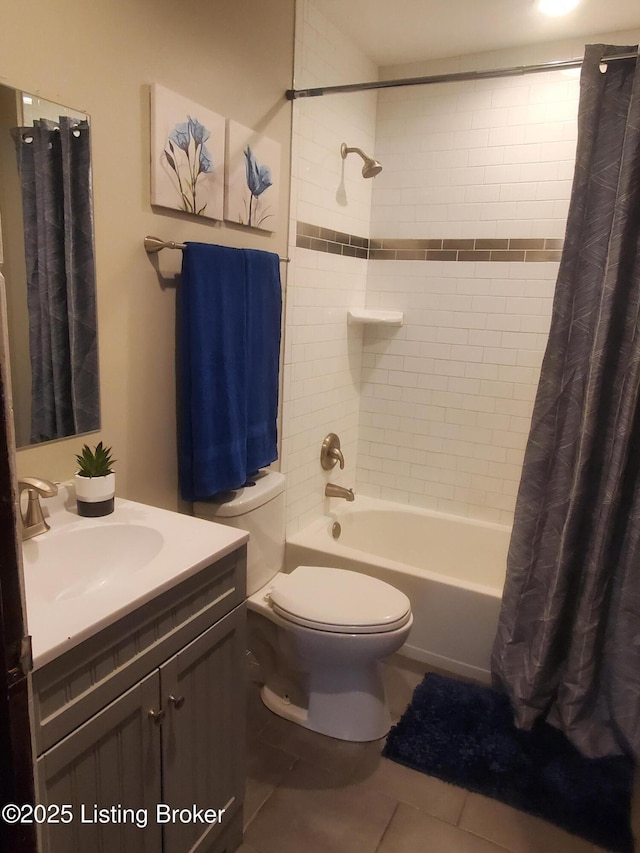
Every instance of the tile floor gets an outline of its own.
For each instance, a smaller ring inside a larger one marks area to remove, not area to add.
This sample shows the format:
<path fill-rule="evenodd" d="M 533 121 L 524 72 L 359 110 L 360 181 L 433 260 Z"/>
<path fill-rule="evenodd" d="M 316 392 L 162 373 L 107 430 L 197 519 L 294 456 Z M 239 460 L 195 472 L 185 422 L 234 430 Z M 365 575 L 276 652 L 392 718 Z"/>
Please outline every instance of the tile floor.
<path fill-rule="evenodd" d="M 380 757 L 383 741 L 361 744 L 343 742 L 311 732 L 271 714 L 260 702 L 258 685 L 250 679 L 248 686 L 248 732 L 244 843 L 238 853 L 426 853 L 561 853 L 594 853 L 602 849 L 544 822 L 502 804 L 406 768 Z M 399 717 L 409 701 L 413 688 L 424 675 L 424 666 L 418 672 L 389 664 L 386 668 L 386 680 L 393 716 Z"/>

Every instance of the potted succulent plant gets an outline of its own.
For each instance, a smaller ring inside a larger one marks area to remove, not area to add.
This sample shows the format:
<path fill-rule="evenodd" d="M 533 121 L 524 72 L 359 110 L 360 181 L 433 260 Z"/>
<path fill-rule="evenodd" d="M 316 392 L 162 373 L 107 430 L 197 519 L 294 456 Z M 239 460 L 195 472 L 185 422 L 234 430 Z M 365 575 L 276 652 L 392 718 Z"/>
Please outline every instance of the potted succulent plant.
<path fill-rule="evenodd" d="M 105 448 L 101 440 L 92 451 L 87 444 L 83 448 L 82 453 L 76 456 L 78 471 L 75 476 L 75 483 L 78 513 L 83 516 L 90 517 L 98 517 L 112 513 L 114 509 L 115 483 L 115 475 L 111 469 L 116 460 L 111 459 L 111 447 Z"/>

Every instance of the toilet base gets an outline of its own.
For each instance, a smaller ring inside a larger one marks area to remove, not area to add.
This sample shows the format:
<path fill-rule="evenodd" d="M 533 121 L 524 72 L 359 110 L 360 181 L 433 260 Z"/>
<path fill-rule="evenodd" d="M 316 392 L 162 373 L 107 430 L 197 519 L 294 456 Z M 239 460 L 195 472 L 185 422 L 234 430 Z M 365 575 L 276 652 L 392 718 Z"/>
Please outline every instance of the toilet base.
<path fill-rule="evenodd" d="M 313 731 L 338 739 L 356 742 L 372 741 L 385 737 L 392 725 L 379 666 L 375 665 L 367 668 L 319 668 L 310 673 L 309 698 L 309 707 L 305 709 L 294 704 L 285 696 L 281 696 L 266 684 L 261 688 L 261 698 L 266 707 L 276 714 Z"/>

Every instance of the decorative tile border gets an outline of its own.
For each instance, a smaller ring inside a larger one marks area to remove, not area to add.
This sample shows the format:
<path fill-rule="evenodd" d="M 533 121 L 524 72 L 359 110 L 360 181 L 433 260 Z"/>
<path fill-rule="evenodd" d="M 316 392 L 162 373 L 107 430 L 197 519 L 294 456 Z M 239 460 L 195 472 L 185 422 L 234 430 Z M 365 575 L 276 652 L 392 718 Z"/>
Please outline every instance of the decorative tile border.
<path fill-rule="evenodd" d="M 365 259 L 369 258 L 369 239 L 301 222 L 297 222 L 296 246 L 317 251 Z"/>
<path fill-rule="evenodd" d="M 509 262 L 560 261 L 563 240 L 550 238 L 458 239 L 401 240 L 384 238 L 369 240 L 369 259 L 407 260 L 476 261 Z"/>
<path fill-rule="evenodd" d="M 317 251 L 372 260 L 470 261 L 513 262 L 560 262 L 563 240 L 555 238 L 453 239 L 410 239 L 364 238 L 298 221 L 296 236 L 296 246 Z"/>

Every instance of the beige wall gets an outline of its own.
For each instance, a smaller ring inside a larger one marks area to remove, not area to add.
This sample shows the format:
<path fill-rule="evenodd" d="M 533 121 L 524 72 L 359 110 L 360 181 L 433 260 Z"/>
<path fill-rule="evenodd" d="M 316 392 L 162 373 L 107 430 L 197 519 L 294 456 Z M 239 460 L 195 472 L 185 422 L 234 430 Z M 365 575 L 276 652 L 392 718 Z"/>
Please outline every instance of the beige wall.
<path fill-rule="evenodd" d="M 0 81 L 89 113 L 92 126 L 96 249 L 102 406 L 102 430 L 88 439 L 112 444 L 116 458 L 119 495 L 174 509 L 178 504 L 176 448 L 176 411 L 174 369 L 175 277 L 180 265 L 181 253 L 165 250 L 152 262 L 143 251 L 142 240 L 147 233 L 175 241 L 193 240 L 264 249 L 286 255 L 289 193 L 291 106 L 283 96 L 292 79 L 294 34 L 294 0 L 218 0 L 214 2 L 151 0 L 40 0 L 26 5 L 2 1 L 2 27 L 0 31 Z M 154 208 L 149 203 L 149 84 L 156 82 L 221 114 L 268 135 L 282 144 L 282 182 L 279 220 L 273 235 Z M 18 474 L 64 479 L 74 472 L 74 456 L 86 439 L 68 439 L 18 452 Z"/>
<path fill-rule="evenodd" d="M 13 403 L 14 421 L 17 445 L 28 443 L 31 432 L 31 368 L 29 352 L 29 319 L 27 306 L 26 273 L 20 181 L 16 164 L 16 148 L 9 130 L 20 124 L 18 94 L 14 89 L 0 86 L 0 210 L 2 214 L 2 237 L 6 247 L 2 261 L 1 270 L 7 283 L 6 296 L 8 330 L 11 353 L 11 380 L 13 391 Z M 10 286 L 12 282 L 20 282 L 21 286 L 16 288 Z"/>

